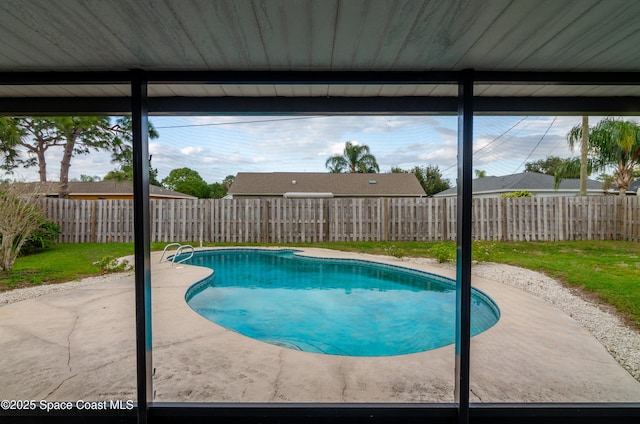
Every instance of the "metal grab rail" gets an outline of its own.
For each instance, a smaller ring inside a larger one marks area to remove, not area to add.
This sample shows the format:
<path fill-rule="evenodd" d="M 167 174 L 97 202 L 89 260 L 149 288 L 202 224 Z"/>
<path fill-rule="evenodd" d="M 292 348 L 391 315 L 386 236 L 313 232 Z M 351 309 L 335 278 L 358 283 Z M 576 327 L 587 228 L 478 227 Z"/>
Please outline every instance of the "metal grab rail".
<path fill-rule="evenodd" d="M 172 261 L 175 264 L 179 264 L 184 262 L 190 259 L 194 256 L 195 250 L 192 245 L 180 245 L 180 247 L 176 250 L 176 254 L 173 256 Z M 190 255 L 187 257 L 178 261 L 178 262 L 175 261 L 177 257 L 181 255 L 184 248 L 190 248 L 191 250 Z"/>
<path fill-rule="evenodd" d="M 176 243 L 170 243 L 166 245 L 164 249 L 161 257 L 159 263 L 162 263 L 162 261 L 165 255 L 168 248 L 174 246 L 178 246 L 178 248 L 176 251 L 182 246 L 180 243 L 174 242 Z"/>
<path fill-rule="evenodd" d="M 178 246 L 174 254 L 171 258 L 172 264 L 179 264 L 190 259 L 194 256 L 195 250 L 192 245 L 183 245 L 179 243 L 175 242 L 176 243 L 170 243 L 166 245 L 161 256 L 159 263 L 161 263 L 166 253 L 169 248 L 174 246 Z M 176 262 L 176 258 L 182 254 L 184 248 L 188 248 L 192 250 L 191 251 L 189 256 Z"/>

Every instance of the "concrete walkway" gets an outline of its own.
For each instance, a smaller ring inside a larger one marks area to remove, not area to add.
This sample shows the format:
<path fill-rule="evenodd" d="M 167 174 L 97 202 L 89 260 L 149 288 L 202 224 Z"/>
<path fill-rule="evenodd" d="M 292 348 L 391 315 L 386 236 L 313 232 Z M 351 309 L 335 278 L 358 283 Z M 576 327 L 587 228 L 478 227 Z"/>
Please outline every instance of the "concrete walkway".
<path fill-rule="evenodd" d="M 210 270 L 189 266 L 175 266 L 165 263 L 152 268 L 153 293 L 154 387 L 156 401 L 229 402 L 452 402 L 454 386 L 454 348 L 450 346 L 421 353 L 391 357 L 344 357 L 300 352 L 256 341 L 218 326 L 191 310 L 184 299 L 187 287 L 209 275 Z M 0 399 L 95 400 L 135 400 L 135 321 L 133 276 L 129 274 L 0 307 Z M 562 311 L 516 288 L 484 279 L 474 278 L 473 284 L 493 298 L 501 309 L 501 319 L 494 327 L 472 339 L 472 402 L 640 402 L 640 383 L 628 374 L 587 331 Z M 305 249 L 305 255 L 373 259 L 397 265 L 410 265 L 395 259 L 317 249 Z M 415 268 L 441 274 L 444 270 L 411 264 Z"/>

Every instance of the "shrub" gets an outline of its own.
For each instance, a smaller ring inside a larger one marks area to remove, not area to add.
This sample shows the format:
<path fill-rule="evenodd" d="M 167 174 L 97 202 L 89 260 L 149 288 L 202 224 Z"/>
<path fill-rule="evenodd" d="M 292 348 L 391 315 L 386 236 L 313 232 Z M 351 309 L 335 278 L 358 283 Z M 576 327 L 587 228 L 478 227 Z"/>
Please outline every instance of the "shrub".
<path fill-rule="evenodd" d="M 532 197 L 532 193 L 528 191 L 524 190 L 520 191 L 518 191 L 507 193 L 502 194 L 501 197 L 504 198 L 528 198 Z"/>
<path fill-rule="evenodd" d="M 456 258 L 456 248 L 455 244 L 451 243 L 437 243 L 430 249 L 430 253 L 437 259 L 439 263 L 450 262 L 454 261 Z"/>
<path fill-rule="evenodd" d="M 48 220 L 42 219 L 40 226 L 34 232 L 24 243 L 20 250 L 19 256 L 27 255 L 39 252 L 50 248 L 60 234 L 60 228 L 58 224 Z"/>
<path fill-rule="evenodd" d="M 496 243 L 495 241 L 472 241 L 472 260 L 476 262 L 484 262 L 491 261 L 495 253 Z M 437 243 L 430 249 L 430 253 L 441 263 L 452 262 L 456 260 L 457 251 L 455 243 L 444 243 Z"/>
<path fill-rule="evenodd" d="M 406 254 L 404 250 L 404 249 L 395 245 L 390 245 L 392 246 L 387 247 L 384 249 L 386 253 L 399 259 L 402 259 Z"/>
<path fill-rule="evenodd" d="M 112 256 L 106 256 L 92 264 L 98 266 L 103 273 L 110 273 L 115 272 L 128 271 L 132 269 L 132 268 L 126 260 L 119 259 Z"/>
<path fill-rule="evenodd" d="M 0 187 L 0 233 L 1 237 L 0 242 L 0 271 L 7 271 L 11 270 L 23 245 L 32 234 L 37 231 L 43 221 L 42 212 L 37 201 L 38 197 L 37 192 L 31 186 L 15 184 L 6 184 Z"/>
<path fill-rule="evenodd" d="M 478 262 L 484 262 L 491 261 L 495 252 L 496 245 L 496 241 L 472 241 L 472 260 Z"/>

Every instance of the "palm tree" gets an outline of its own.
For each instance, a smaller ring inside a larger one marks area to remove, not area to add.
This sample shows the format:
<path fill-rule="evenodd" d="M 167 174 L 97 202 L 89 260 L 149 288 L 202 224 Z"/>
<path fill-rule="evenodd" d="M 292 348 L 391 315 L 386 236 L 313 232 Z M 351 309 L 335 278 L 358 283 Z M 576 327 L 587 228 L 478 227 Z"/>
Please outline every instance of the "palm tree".
<path fill-rule="evenodd" d="M 379 166 L 374 155 L 372 155 L 368 146 L 355 144 L 351 142 L 346 142 L 344 150 L 342 155 L 337 155 L 329 157 L 324 165 L 333 173 L 341 173 L 345 172 L 354 173 L 374 173 L 379 172 Z"/>
<path fill-rule="evenodd" d="M 589 172 L 604 171 L 610 167 L 614 167 L 613 176 L 621 196 L 625 194 L 634 177 L 634 167 L 640 163 L 640 126 L 634 122 L 610 118 L 605 118 L 589 130 L 587 145 L 590 156 L 587 162 Z M 571 170 L 581 165 L 579 159 L 568 163 L 556 172 L 556 187 L 560 181 Z M 583 130 L 582 126 L 573 127 L 567 137 L 570 146 L 573 150 L 576 143 L 582 139 Z"/>

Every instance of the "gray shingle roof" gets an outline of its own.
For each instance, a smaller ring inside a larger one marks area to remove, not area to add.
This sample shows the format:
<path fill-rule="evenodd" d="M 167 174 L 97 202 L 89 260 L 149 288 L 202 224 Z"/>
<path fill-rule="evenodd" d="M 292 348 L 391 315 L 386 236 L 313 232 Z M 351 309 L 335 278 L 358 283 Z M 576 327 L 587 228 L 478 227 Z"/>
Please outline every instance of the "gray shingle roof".
<path fill-rule="evenodd" d="M 263 173 L 248 173 L 242 172 L 237 174 L 234 182 L 229 190 L 229 194 L 236 196 L 281 196 L 287 193 L 331 193 L 335 196 L 348 197 L 417 197 L 426 195 L 415 175 L 399 173 L 356 174 L 326 173 L 293 173 L 285 172 Z"/>
<path fill-rule="evenodd" d="M 528 172 L 503 176 L 492 176 L 475 179 L 473 181 L 473 194 L 488 193 L 501 193 L 525 190 L 535 192 L 536 190 L 553 191 L 555 182 L 553 176 L 543 174 Z M 563 179 L 558 190 L 560 191 L 566 190 L 571 191 L 579 191 L 579 187 L 580 183 L 579 179 Z M 587 190 L 594 191 L 602 191 L 603 182 L 594 180 L 587 180 Z M 457 186 L 436 194 L 436 196 L 445 196 L 457 194 Z"/>

